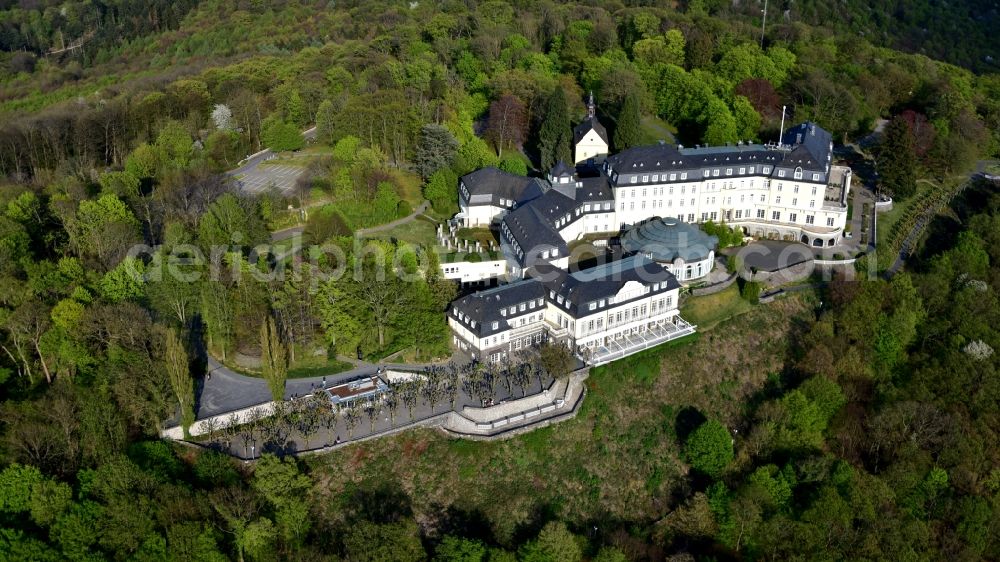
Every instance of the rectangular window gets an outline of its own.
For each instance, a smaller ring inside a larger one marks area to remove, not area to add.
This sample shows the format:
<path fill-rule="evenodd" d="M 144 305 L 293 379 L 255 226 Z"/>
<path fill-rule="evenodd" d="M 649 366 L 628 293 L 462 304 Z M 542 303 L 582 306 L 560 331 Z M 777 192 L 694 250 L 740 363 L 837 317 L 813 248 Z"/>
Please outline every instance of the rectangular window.
<path fill-rule="evenodd" d="M 778 211 L 772 211 L 772 220 L 779 221 L 780 221 L 780 212 Z"/>
<path fill-rule="evenodd" d="M 797 216 L 797 214 L 795 213 L 791 213 L 789 216 L 789 222 L 796 222 Z"/>
<path fill-rule="evenodd" d="M 832 217 L 827 219 L 827 226 L 829 227 L 833 227 L 834 225 L 834 217 L 833 219 Z"/>
<path fill-rule="evenodd" d="M 813 181 L 820 181 L 820 174 L 816 173 L 814 173 L 813 176 Z"/>
<path fill-rule="evenodd" d="M 793 191 L 796 195 L 799 191 L 799 186 L 797 185 L 795 185 Z"/>
<path fill-rule="evenodd" d="M 637 182 L 637 176 L 635 175 L 631 175 L 630 178 L 630 182 L 634 184 L 635 183 Z"/>
<path fill-rule="evenodd" d="M 712 174 L 714 178 L 715 177 L 718 177 L 720 174 L 720 170 L 718 169 L 714 169 Z"/>
<path fill-rule="evenodd" d="M 584 210 L 585 212 L 589 212 L 591 209 L 591 205 L 589 204 L 585 204 L 584 206 Z"/>
<path fill-rule="evenodd" d="M 739 173 L 742 175 L 746 173 L 746 172 L 744 167 L 741 167 Z"/>
<path fill-rule="evenodd" d="M 811 200 L 809 204 L 810 209 L 811 208 L 814 208 L 815 204 L 815 201 L 813 200 Z"/>
<path fill-rule="evenodd" d="M 756 167 L 753 166 L 749 167 L 749 172 L 750 174 L 754 174 L 755 172 L 755 168 Z"/>
<path fill-rule="evenodd" d="M 792 203 L 793 206 L 797 206 L 797 198 L 793 198 Z"/>
<path fill-rule="evenodd" d="M 775 204 L 780 204 L 781 202 L 781 198 L 780 196 L 776 196 L 775 199 Z"/>
<path fill-rule="evenodd" d="M 732 175 L 732 168 L 727 168 L 726 171 L 726 175 Z"/>
<path fill-rule="evenodd" d="M 766 210 L 761 209 L 757 210 L 757 218 L 759 219 L 763 219 L 765 216 L 765 211 Z"/>
<path fill-rule="evenodd" d="M 761 194 L 760 197 L 760 203 L 765 203 L 766 201 L 766 196 L 763 194 Z"/>
<path fill-rule="evenodd" d="M 675 181 L 676 179 L 676 173 L 671 173 L 669 176 L 669 181 Z"/>
<path fill-rule="evenodd" d="M 815 224 L 814 223 L 814 216 L 812 215 L 806 215 L 805 219 L 805 223 L 809 225 Z"/>
<path fill-rule="evenodd" d="M 716 221 L 717 219 L 717 213 L 716 211 L 712 211 L 711 214 L 711 219 L 712 221 Z"/>
<path fill-rule="evenodd" d="M 705 169 L 703 173 L 703 177 L 710 177 L 711 172 L 707 169 Z"/>
<path fill-rule="evenodd" d="M 647 175 L 643 175 L 642 177 L 642 181 L 643 183 L 647 183 L 649 180 L 649 176 Z"/>
<path fill-rule="evenodd" d="M 682 172 L 681 174 L 681 178 L 682 180 L 686 180 L 688 175 L 687 172 Z"/>
<path fill-rule="evenodd" d="M 785 171 L 783 170 L 778 170 L 778 177 L 785 177 Z"/>
<path fill-rule="evenodd" d="M 673 304 L 672 296 L 667 296 L 664 301 L 666 307 L 670 308 Z"/>
<path fill-rule="evenodd" d="M 770 167 L 768 166 L 764 166 L 763 169 L 763 174 L 769 174 L 770 172 Z"/>
<path fill-rule="evenodd" d="M 694 215 L 693 213 L 689 213 L 687 222 L 694 222 Z"/>

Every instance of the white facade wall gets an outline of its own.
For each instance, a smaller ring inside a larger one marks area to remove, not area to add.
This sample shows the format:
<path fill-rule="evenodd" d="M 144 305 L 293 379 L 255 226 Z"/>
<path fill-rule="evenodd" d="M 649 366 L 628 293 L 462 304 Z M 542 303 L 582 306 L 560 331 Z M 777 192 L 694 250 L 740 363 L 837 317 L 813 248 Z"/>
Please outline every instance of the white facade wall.
<path fill-rule="evenodd" d="M 460 281 L 464 283 L 476 282 L 499 277 L 506 275 L 508 271 L 506 260 L 492 260 L 494 261 L 442 263 L 440 266 L 442 273 L 445 278 Z"/>
<path fill-rule="evenodd" d="M 592 158 L 600 162 L 609 153 L 609 146 L 600 136 L 595 130 L 591 129 L 575 146 L 575 160 L 576 164 L 583 163 Z"/>
<path fill-rule="evenodd" d="M 678 307 L 679 289 L 675 289 L 613 307 L 599 313 L 582 317 L 577 322 L 572 336 L 576 346 L 587 347 L 603 345 L 606 341 L 634 331 L 644 331 L 650 323 L 664 322 L 679 314 Z"/>
<path fill-rule="evenodd" d="M 509 210 L 503 207 L 492 205 L 472 205 L 460 199 L 460 211 L 465 216 L 464 225 L 467 227 L 487 227 L 495 220 L 501 219 Z"/>
<path fill-rule="evenodd" d="M 801 232 L 840 236 L 846 223 L 846 207 L 825 203 L 826 184 L 807 181 L 759 176 L 732 178 L 703 178 L 698 181 L 653 184 L 629 183 L 632 174 L 621 174 L 620 179 L 623 183 L 614 189 L 616 199 L 618 227 L 635 224 L 656 216 L 676 217 L 686 222 L 697 223 L 709 220 L 747 227 L 752 235 L 754 227 L 796 233 Z M 652 174 L 637 174 L 637 181 L 652 178 Z"/>

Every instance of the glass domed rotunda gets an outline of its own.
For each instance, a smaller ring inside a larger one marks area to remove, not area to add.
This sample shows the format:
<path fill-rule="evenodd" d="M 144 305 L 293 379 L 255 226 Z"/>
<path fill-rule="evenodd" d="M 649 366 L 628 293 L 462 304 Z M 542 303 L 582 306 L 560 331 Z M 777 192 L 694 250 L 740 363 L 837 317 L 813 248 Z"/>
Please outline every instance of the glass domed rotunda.
<path fill-rule="evenodd" d="M 685 282 L 695 281 L 707 276 L 712 269 L 715 256 L 714 251 L 718 243 L 718 237 L 707 234 L 696 226 L 671 217 L 652 219 L 632 227 L 621 236 L 622 249 L 629 253 L 642 254 L 663 265 L 680 281 Z"/>

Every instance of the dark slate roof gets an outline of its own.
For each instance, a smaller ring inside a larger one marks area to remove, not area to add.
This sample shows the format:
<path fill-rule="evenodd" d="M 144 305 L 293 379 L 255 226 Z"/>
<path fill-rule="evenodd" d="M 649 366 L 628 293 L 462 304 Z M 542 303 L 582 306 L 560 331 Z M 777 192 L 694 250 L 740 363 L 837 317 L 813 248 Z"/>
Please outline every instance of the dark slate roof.
<path fill-rule="evenodd" d="M 547 190 L 547 184 L 541 180 L 536 179 L 527 185 L 527 186 L 515 200 L 515 201 L 518 206 L 522 205 L 543 195 Z"/>
<path fill-rule="evenodd" d="M 545 298 L 546 288 L 536 279 L 526 279 L 472 294 L 452 302 L 450 315 L 468 329 L 480 337 L 486 337 L 511 328 L 507 320 L 538 311 L 544 306 L 532 308 L 528 307 L 523 313 L 519 311 L 515 314 L 502 315 L 500 311 L 526 302 Z M 463 313 L 463 318 L 455 317 L 454 310 Z M 497 321 L 497 329 L 492 328 L 493 321 Z M 472 328 L 472 320 L 477 324 Z"/>
<path fill-rule="evenodd" d="M 829 159 L 831 135 L 813 123 L 807 122 L 794 127 L 784 135 L 782 146 L 754 144 L 744 144 L 688 148 L 661 143 L 655 145 L 634 147 L 609 157 L 606 162 L 620 175 L 663 172 L 668 171 L 686 171 L 698 174 L 705 168 L 718 168 L 757 164 L 768 164 L 775 167 L 792 168 L 801 167 L 805 170 L 825 173 Z M 737 170 L 728 176 L 738 176 Z M 700 175 L 689 179 L 702 179 Z M 619 184 L 627 183 L 620 179 Z"/>
<path fill-rule="evenodd" d="M 571 273 L 566 272 L 545 283 L 548 289 L 564 297 L 567 304 L 560 307 L 568 310 L 576 318 L 605 311 L 609 308 L 619 306 L 623 303 L 606 304 L 603 308 L 599 307 L 592 311 L 587 307 L 589 303 L 612 297 L 618 293 L 627 282 L 634 281 L 649 286 L 657 283 L 661 284 L 661 289 L 652 293 L 661 293 L 681 287 L 676 277 L 659 264 L 641 255 L 635 255 L 623 259 L 614 261 L 591 268 Z"/>
<path fill-rule="evenodd" d="M 717 246 L 718 238 L 707 234 L 697 227 L 672 217 L 652 219 L 628 230 L 621 238 L 622 247 L 628 252 L 646 254 L 650 254 L 654 261 L 673 263 L 675 259 L 680 258 L 688 262 L 707 259 L 711 251 Z"/>
<path fill-rule="evenodd" d="M 674 145 L 660 144 L 633 147 L 608 157 L 607 160 L 616 171 L 621 174 L 645 171 L 655 171 L 671 169 L 682 169 L 693 168 L 697 165 L 687 160 Z"/>
<path fill-rule="evenodd" d="M 604 175 L 595 177 L 587 177 L 579 178 L 581 186 L 576 189 L 575 195 L 578 202 L 607 201 L 614 201 L 614 196 L 606 177 Z"/>
<path fill-rule="evenodd" d="M 787 156 L 785 166 L 792 167 L 800 166 L 804 169 L 815 171 L 825 171 L 830 159 L 832 137 L 830 133 L 812 122 L 805 122 L 787 130 L 782 139 L 782 143 L 793 147 L 791 151 Z"/>
<path fill-rule="evenodd" d="M 514 256 L 522 266 L 531 266 L 542 250 L 552 248 L 559 249 L 560 256 L 568 255 L 568 246 L 547 218 L 536 208 L 536 202 L 546 198 L 555 191 L 550 191 L 545 196 L 526 205 L 516 209 L 504 217 L 503 222 L 523 252 L 524 256 Z"/>
<path fill-rule="evenodd" d="M 574 128 L 574 145 L 580 142 L 587 133 L 591 130 L 595 130 L 604 142 L 610 144 L 609 136 L 606 129 L 599 121 L 596 117 L 589 117 Z"/>
<path fill-rule="evenodd" d="M 544 185 L 540 184 L 540 180 L 509 173 L 494 167 L 486 167 L 462 176 L 461 181 L 466 187 L 472 196 L 483 195 L 491 196 L 492 201 L 497 202 L 500 198 L 517 201 L 532 184 L 536 184 L 536 188 L 543 191 Z"/>
<path fill-rule="evenodd" d="M 563 177 L 571 177 L 576 174 L 576 170 L 568 165 L 563 160 L 559 160 L 549 173 L 550 177 L 556 178 Z"/>

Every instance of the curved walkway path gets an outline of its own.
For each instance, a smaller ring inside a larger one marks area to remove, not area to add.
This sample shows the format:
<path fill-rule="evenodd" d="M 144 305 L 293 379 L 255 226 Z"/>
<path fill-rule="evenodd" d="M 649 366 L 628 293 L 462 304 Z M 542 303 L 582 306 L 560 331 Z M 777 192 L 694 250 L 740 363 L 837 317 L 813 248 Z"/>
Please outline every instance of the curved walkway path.
<path fill-rule="evenodd" d="M 412 214 L 381 225 L 367 228 L 359 229 L 355 231 L 355 236 L 360 237 L 366 237 L 376 233 L 385 231 L 410 222 L 414 220 L 428 209 L 430 205 L 429 201 L 424 200 Z"/>

